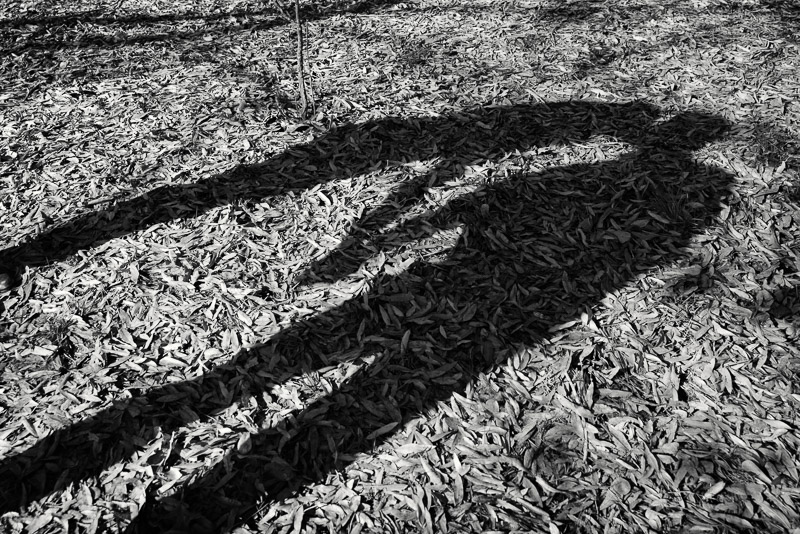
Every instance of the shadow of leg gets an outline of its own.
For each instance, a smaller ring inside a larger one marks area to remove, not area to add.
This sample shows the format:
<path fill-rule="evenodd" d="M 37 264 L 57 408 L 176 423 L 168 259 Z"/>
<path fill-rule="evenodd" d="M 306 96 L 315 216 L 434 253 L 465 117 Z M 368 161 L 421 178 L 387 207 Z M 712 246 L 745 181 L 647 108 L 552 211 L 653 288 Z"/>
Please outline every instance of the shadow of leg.
<path fill-rule="evenodd" d="M 244 523 L 260 508 L 290 496 L 310 483 L 324 481 L 339 469 L 345 468 L 361 453 L 375 449 L 395 430 L 441 400 L 447 399 L 455 391 L 463 391 L 468 381 L 496 361 L 485 357 L 480 348 L 458 347 L 451 341 L 451 350 L 431 351 L 423 347 L 402 349 L 402 338 L 390 338 L 392 333 L 382 332 L 385 344 L 377 357 L 338 387 L 275 426 L 250 437 L 250 443 L 220 462 L 198 480 L 172 496 L 159 500 L 152 499 L 129 529 L 129 533 L 160 532 L 224 532 Z M 424 336 L 425 325 L 411 336 Z M 482 347 L 477 343 L 470 343 L 471 347 Z M 480 337 L 482 333 L 475 330 L 474 335 Z"/>

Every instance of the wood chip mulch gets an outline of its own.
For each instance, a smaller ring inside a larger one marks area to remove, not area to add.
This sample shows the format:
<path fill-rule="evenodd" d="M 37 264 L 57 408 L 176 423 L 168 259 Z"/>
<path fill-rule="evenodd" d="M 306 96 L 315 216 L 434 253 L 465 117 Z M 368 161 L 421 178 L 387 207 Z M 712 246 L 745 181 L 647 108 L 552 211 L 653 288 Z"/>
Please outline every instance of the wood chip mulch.
<path fill-rule="evenodd" d="M 800 333 L 800 60 L 800 14 L 793 3 L 773 0 L 437 1 L 304 3 L 308 66 L 317 111 L 308 121 L 297 117 L 293 28 L 282 6 L 263 2 L 125 0 L 121 2 L 9 0 L 0 6 L 0 261 L 16 278 L 16 287 L 0 296 L 0 533 L 212 532 L 263 533 L 362 532 L 800 532 Z"/>

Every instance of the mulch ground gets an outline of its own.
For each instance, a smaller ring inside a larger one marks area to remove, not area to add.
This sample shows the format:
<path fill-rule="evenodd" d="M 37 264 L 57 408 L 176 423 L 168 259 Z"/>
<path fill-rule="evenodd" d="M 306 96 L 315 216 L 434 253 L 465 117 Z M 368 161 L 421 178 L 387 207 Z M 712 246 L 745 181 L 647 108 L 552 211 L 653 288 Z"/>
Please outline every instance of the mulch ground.
<path fill-rule="evenodd" d="M 309 79 L 317 107 L 308 120 L 297 116 L 293 27 L 280 5 L 255 2 L 125 0 L 121 2 L 8 0 L 0 7 L 0 258 L 15 270 L 20 284 L 0 299 L 0 526 L 3 532 L 672 532 L 800 532 L 800 332 L 800 59 L 798 5 L 778 0 L 437 1 L 304 3 Z"/>

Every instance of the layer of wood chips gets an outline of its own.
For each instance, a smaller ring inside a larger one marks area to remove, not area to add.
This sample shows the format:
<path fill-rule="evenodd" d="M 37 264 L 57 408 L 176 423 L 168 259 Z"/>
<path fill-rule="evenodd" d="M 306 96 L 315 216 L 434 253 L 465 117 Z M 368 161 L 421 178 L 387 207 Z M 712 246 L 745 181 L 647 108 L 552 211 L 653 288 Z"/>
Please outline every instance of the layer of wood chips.
<path fill-rule="evenodd" d="M 800 531 L 799 313 L 800 309 L 800 140 L 800 13 L 792 3 L 776 0 L 464 1 L 434 0 L 306 4 L 309 70 L 317 108 L 311 121 L 299 121 L 295 108 L 293 28 L 274 6 L 250 0 L 125 0 L 117 7 L 96 1 L 5 0 L 0 11 L 0 258 L 17 267 L 21 285 L 0 299 L 0 532 L 105 532 L 661 532 Z"/>

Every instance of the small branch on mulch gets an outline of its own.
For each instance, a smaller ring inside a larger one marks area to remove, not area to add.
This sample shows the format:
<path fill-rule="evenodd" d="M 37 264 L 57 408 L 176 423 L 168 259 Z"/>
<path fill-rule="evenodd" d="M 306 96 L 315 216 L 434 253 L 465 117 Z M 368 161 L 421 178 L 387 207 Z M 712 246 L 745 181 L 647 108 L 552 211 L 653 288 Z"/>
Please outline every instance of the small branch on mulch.
<path fill-rule="evenodd" d="M 308 117 L 314 108 L 313 101 L 309 99 L 305 81 L 304 56 L 304 49 L 303 26 L 300 14 L 299 0 L 295 0 L 295 20 L 297 28 L 297 36 L 296 49 L 297 59 L 298 87 L 300 99 L 300 116 L 304 119 Z"/>

